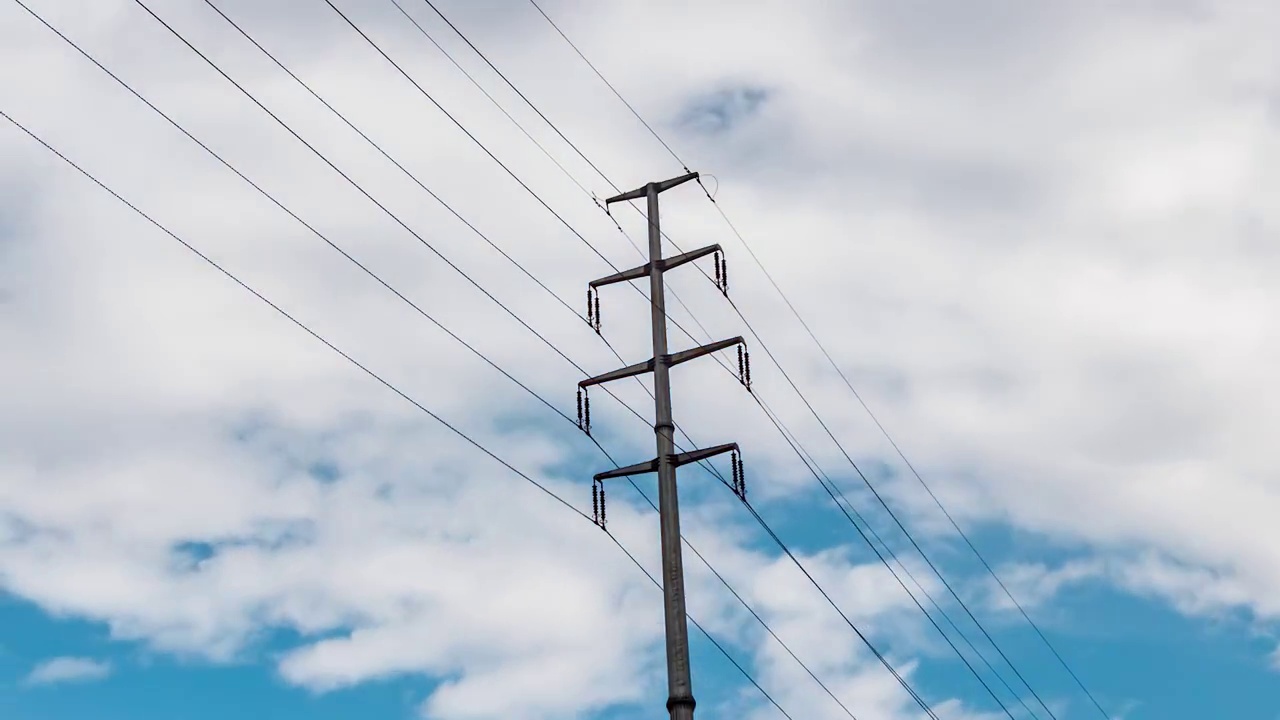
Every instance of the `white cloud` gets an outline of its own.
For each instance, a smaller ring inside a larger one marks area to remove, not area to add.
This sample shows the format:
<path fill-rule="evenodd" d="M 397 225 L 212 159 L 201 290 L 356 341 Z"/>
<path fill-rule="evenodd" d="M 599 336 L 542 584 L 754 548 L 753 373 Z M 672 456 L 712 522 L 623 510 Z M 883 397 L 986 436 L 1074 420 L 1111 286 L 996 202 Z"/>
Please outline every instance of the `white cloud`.
<path fill-rule="evenodd" d="M 1193 613 L 1246 605 L 1266 621 L 1280 616 L 1279 494 L 1270 465 L 1277 405 L 1266 389 L 1279 356 L 1275 191 L 1280 190 L 1275 7 L 1227 0 L 1183 10 L 1140 4 L 979 4 L 917 17 L 905 3 L 548 4 L 548 10 L 695 166 L 718 176 L 721 201 L 852 378 L 962 522 L 998 522 L 1125 563 L 1048 569 L 1013 578 L 1030 602 L 1046 602 L 1063 585 L 1096 576 Z M 402 673 L 453 679 L 424 705 L 436 717 L 567 716 L 662 692 L 658 595 L 595 531 L 331 356 L 12 131 L 3 130 L 0 333 L 6 348 L 0 382 L 0 574 L 5 590 L 51 610 L 106 622 L 116 636 L 223 660 L 246 652 L 265 629 L 290 626 L 304 634 L 278 667 L 288 681 L 322 690 Z M 585 508 L 585 478 L 602 463 L 586 442 L 255 195 L 10 4 L 0 10 L 3 59 L 29 71 L 4 77 L 5 109 L 424 403 Z M 566 411 L 579 376 L 321 165 L 130 3 L 44 3 L 34 5 L 329 236 Z M 227 0 L 226 10 L 575 307 L 584 281 L 610 272 L 323 8 Z M 617 366 L 592 333 L 365 148 L 204 7 L 156 7 L 414 227 L 592 373 Z M 678 171 L 523 2 L 497 13 L 462 3 L 446 10 L 618 182 L 628 187 Z M 717 497 L 687 503 L 686 530 L 812 661 L 889 718 L 907 706 L 837 617 L 777 559 L 749 549 L 757 539 L 731 504 Z M 664 227 L 686 246 L 719 240 L 728 250 L 735 299 L 857 459 L 893 457 L 693 188 L 664 197 Z M 433 93 L 620 267 L 638 261 L 609 222 L 397 17 L 392 7 L 351 10 Z M 734 384 L 704 363 L 677 371 L 677 418 L 703 442 L 740 441 L 765 516 L 771 501 L 811 502 L 811 480 Z M 933 655 L 888 575 L 832 548 L 807 556 L 853 614 L 906 663 Z M 694 613 L 753 652 L 774 682 L 795 671 L 687 557 Z M 754 386 L 833 474 L 844 461 L 758 350 Z M 605 332 L 629 361 L 646 356 L 643 299 L 620 287 L 604 295 Z M 670 126 L 706 97 L 768 87 L 764 102 L 713 135 Z M 647 427 L 596 393 L 593 414 L 606 444 L 625 463 L 652 452 Z M 671 283 L 717 337 L 743 331 L 705 282 L 676 272 Z M 613 527 L 656 568 L 653 520 L 614 500 Z M 936 512 L 912 482 L 891 480 L 884 489 L 918 529 L 938 529 Z M 513 104 L 563 162 L 586 179 L 588 170 Z M 211 543 L 217 551 L 199 562 L 180 551 L 188 543 Z M 643 410 L 648 397 L 628 384 L 617 392 Z M 308 473 L 317 461 L 338 469 L 333 479 Z M 551 675 L 576 692 L 545 694 Z"/>
<path fill-rule="evenodd" d="M 25 684 L 33 686 L 40 686 L 74 682 L 86 682 L 104 679 L 111 674 L 112 668 L 110 663 L 89 658 L 71 657 L 57 657 L 39 663 L 26 677 Z"/>

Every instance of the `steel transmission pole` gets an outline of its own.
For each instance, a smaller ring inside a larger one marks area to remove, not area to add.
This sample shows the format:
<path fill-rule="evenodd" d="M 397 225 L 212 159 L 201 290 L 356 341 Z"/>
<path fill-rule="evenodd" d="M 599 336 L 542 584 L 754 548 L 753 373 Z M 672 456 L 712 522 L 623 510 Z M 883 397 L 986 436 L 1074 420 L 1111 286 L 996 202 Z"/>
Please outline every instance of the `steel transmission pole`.
<path fill-rule="evenodd" d="M 728 444 L 679 454 L 675 452 L 669 372 L 672 366 L 723 349 L 743 345 L 743 338 L 737 337 L 670 355 L 668 349 L 664 283 L 664 273 L 672 268 L 715 253 L 717 284 L 727 293 L 727 277 L 724 273 L 718 244 L 663 260 L 659 216 L 659 193 L 696 178 L 697 172 L 664 181 L 649 183 L 643 187 L 608 199 L 606 204 L 643 198 L 647 199 L 649 261 L 646 265 L 593 281 L 588 294 L 588 318 L 599 332 L 598 296 L 593 301 L 592 294 L 599 286 L 648 277 L 650 286 L 653 356 L 650 360 L 580 382 L 580 393 L 589 386 L 648 372 L 654 374 L 656 459 L 595 475 L 601 500 L 596 519 L 603 525 L 603 480 L 657 471 L 658 479 L 665 622 L 669 691 L 667 706 L 671 720 L 692 720 L 695 706 L 692 690 L 681 543 L 676 467 L 727 452 L 733 452 L 734 493 L 745 496 L 736 444 Z M 740 348 L 740 380 L 749 387 L 749 371 L 744 372 Z M 586 429 L 590 432 L 588 399 Z"/>

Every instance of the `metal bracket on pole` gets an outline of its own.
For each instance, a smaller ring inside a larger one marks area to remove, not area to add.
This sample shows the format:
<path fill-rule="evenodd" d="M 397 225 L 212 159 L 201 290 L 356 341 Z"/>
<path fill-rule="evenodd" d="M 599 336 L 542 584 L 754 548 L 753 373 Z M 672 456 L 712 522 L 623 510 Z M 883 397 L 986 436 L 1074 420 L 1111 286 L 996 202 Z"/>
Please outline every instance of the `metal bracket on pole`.
<path fill-rule="evenodd" d="M 681 176 L 657 183 L 652 183 L 656 193 L 660 193 L 684 183 L 698 178 L 700 173 L 692 172 Z M 649 185 L 614 196 L 605 200 L 606 205 L 624 201 L 633 200 L 647 197 L 649 192 Z"/>
<path fill-rule="evenodd" d="M 708 448 L 695 450 L 675 455 L 669 456 L 670 461 L 675 467 L 699 461 L 728 452 L 738 451 L 738 445 L 734 443 L 729 443 Z M 656 458 L 649 461 L 599 473 L 594 476 L 594 480 L 599 481 L 656 472 L 658 467 L 658 461 Z"/>
<path fill-rule="evenodd" d="M 644 279 L 648 277 L 651 271 L 651 263 L 647 264 L 591 281 L 589 287 L 596 288 L 606 285 L 622 282 Z M 722 250 L 719 244 L 714 244 L 660 261 L 660 267 L 664 272 L 689 262 Z"/>
<path fill-rule="evenodd" d="M 660 362 L 668 368 L 717 351 L 745 343 L 742 336 L 712 343 L 673 354 L 662 356 Z M 655 360 L 651 359 L 578 382 L 579 386 L 583 388 L 654 371 L 655 365 Z"/>

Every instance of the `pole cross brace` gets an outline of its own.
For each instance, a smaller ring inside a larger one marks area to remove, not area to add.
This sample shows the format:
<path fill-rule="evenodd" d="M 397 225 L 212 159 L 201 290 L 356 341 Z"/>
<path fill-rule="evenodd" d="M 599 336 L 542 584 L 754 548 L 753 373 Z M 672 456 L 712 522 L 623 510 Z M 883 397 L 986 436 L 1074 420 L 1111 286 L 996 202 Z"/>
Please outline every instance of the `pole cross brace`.
<path fill-rule="evenodd" d="M 670 456 L 672 465 L 676 467 L 706 459 L 724 453 L 738 450 L 738 443 L 729 443 L 708 448 L 695 450 Z M 596 474 L 593 478 L 597 481 L 614 478 L 657 472 L 658 460 L 654 459 L 648 461 Z"/>
<path fill-rule="evenodd" d="M 665 259 L 659 261 L 659 267 L 662 272 L 666 271 L 721 250 L 720 244 L 714 244 Z M 615 283 L 643 279 L 648 277 L 651 271 L 651 263 L 591 281 L 588 285 L 593 288 Z"/>
<path fill-rule="evenodd" d="M 663 365 L 670 367 L 739 344 L 745 344 L 744 339 L 740 336 L 672 354 L 662 356 L 658 359 Z M 655 364 L 655 360 L 652 359 L 635 364 L 588 379 L 579 382 L 579 386 L 583 388 L 653 371 Z"/>

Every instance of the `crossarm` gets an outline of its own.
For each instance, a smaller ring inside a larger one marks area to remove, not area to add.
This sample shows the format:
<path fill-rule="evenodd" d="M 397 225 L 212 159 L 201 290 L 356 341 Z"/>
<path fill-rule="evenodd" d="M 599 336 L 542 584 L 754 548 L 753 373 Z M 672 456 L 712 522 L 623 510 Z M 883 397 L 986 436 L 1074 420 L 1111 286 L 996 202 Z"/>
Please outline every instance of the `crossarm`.
<path fill-rule="evenodd" d="M 662 260 L 662 268 L 664 271 L 669 270 L 689 262 L 721 250 L 719 244 L 714 244 Z"/>
<path fill-rule="evenodd" d="M 578 382 L 580 387 L 586 387 L 645 373 L 653 371 L 654 363 L 652 359 L 639 363 L 595 377 Z"/>
<path fill-rule="evenodd" d="M 699 173 L 695 172 L 691 172 L 684 175 L 664 181 L 658 183 L 654 183 L 656 192 L 660 193 L 664 191 L 699 177 Z M 647 185 L 634 190 L 626 192 L 620 194 L 609 198 L 605 201 L 607 205 L 617 202 L 637 199 L 646 197 L 648 190 Z"/>
<path fill-rule="evenodd" d="M 708 448 L 695 450 L 679 454 L 673 457 L 673 464 L 678 467 L 679 466 L 703 460 L 727 452 L 739 450 L 737 443 L 730 443 Z"/>
<path fill-rule="evenodd" d="M 743 337 L 740 336 L 730 339 L 717 342 L 669 355 L 666 362 L 669 367 L 736 345 L 744 343 Z"/>
<path fill-rule="evenodd" d="M 735 442 L 707 448 L 695 450 L 671 456 L 672 465 L 678 467 L 683 465 L 700 461 L 724 453 L 738 450 L 738 446 Z M 593 477 L 598 481 L 635 475 L 657 472 L 659 462 L 655 459 L 599 473 Z"/>
<path fill-rule="evenodd" d="M 608 479 L 648 473 L 657 472 L 657 459 L 595 474 L 594 479 L 598 481 Z"/>
<path fill-rule="evenodd" d="M 615 283 L 641 279 L 647 277 L 650 272 L 650 264 L 646 263 L 645 265 L 624 271 L 589 282 L 589 286 L 593 288 Z"/>

